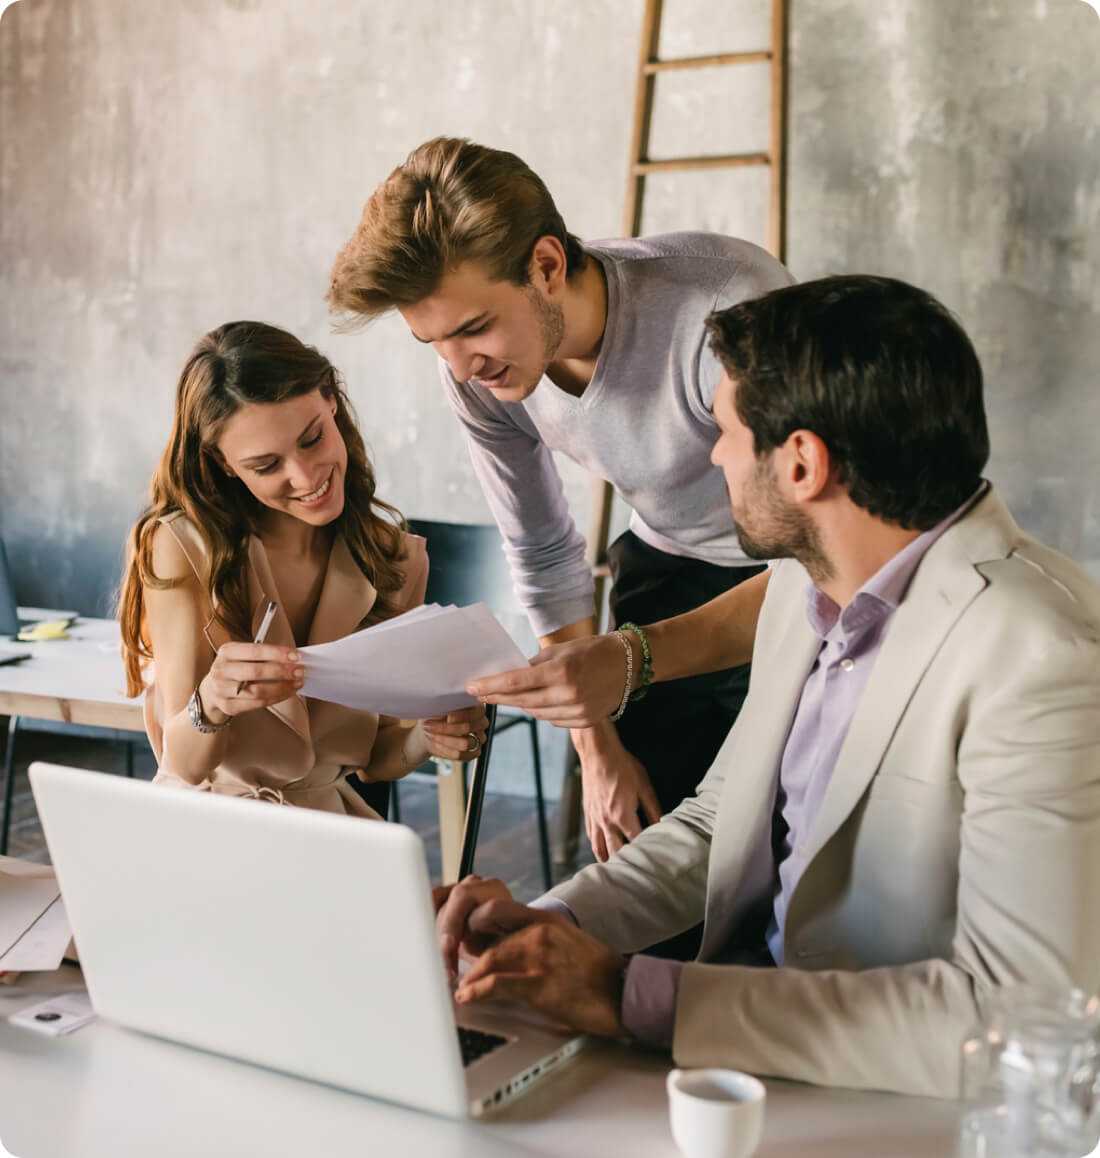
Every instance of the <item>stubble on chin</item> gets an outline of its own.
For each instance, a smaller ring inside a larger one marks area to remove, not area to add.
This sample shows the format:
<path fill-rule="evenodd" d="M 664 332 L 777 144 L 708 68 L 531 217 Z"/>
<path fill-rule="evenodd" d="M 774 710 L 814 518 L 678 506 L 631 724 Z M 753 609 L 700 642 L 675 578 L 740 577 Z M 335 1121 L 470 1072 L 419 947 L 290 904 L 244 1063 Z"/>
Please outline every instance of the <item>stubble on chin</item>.
<path fill-rule="evenodd" d="M 834 569 L 825 552 L 816 526 L 807 514 L 783 498 L 778 490 L 772 464 L 758 459 L 745 494 L 745 507 L 753 514 L 746 514 L 741 521 L 734 517 L 734 525 L 741 548 L 749 558 L 762 561 L 793 558 L 805 568 L 814 584 L 819 586 L 833 577 Z M 751 517 L 756 525 L 755 530 L 748 530 L 745 522 Z"/>

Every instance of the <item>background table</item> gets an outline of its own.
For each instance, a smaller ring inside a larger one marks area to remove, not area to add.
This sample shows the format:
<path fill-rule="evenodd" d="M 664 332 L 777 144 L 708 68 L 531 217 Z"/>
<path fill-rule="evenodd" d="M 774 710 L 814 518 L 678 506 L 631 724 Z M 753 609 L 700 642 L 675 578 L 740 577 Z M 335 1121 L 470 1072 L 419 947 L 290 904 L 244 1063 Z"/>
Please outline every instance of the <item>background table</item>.
<path fill-rule="evenodd" d="M 590 1048 L 492 1119 L 456 1123 L 96 1022 L 66 1038 L 47 1038 L 0 1021 L 0 1140 L 18 1158 L 195 1158 L 260 1158 L 352 1158 L 521 1158 L 535 1155 L 604 1158 L 626 1152 L 634 1158 L 675 1158 L 677 1152 L 670 1135 L 664 1081 L 669 1059 L 607 1043 Z M 766 1129 L 758 1158 L 941 1158 L 952 1153 L 959 1109 L 952 1102 L 817 1088 L 769 1081 Z M 40 975 L 12 991 L 0 986 L 0 1017 L 40 998 L 38 991 L 79 986 L 79 971 L 68 966 L 56 974 Z M 369 999 L 349 988 L 348 1001 Z"/>
<path fill-rule="evenodd" d="M 31 658 L 20 663 L 0 666 L 0 714 L 111 728 L 135 732 L 143 731 L 141 700 L 126 698 L 119 644 L 119 625 L 113 620 L 79 618 L 70 629 L 69 638 L 31 643 L 5 640 L 5 648 L 30 652 Z"/>
<path fill-rule="evenodd" d="M 7 744 L 2 772 L 3 813 L 0 817 L 0 854 L 7 853 L 14 785 L 14 756 L 19 732 L 24 729 L 78 731 L 126 742 L 126 773 L 133 775 L 133 753 L 130 741 L 144 735 L 141 700 L 126 698 L 118 623 L 112 620 L 80 618 L 70 627 L 68 638 L 35 642 L 12 641 L 4 647 L 30 653 L 30 658 L 19 663 L 0 665 L 0 714 L 9 716 Z"/>

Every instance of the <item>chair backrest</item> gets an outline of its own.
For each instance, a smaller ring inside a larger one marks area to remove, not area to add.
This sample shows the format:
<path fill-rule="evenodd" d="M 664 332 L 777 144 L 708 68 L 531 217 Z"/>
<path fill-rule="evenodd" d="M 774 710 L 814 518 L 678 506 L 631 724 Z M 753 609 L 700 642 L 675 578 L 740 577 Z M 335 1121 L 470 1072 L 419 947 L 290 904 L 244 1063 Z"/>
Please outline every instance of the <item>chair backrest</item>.
<path fill-rule="evenodd" d="M 483 602 L 496 613 L 514 614 L 521 611 L 514 595 L 510 572 L 504 552 L 501 536 L 496 526 L 409 519 L 410 530 L 425 537 L 430 561 L 426 601 L 461 606 Z"/>

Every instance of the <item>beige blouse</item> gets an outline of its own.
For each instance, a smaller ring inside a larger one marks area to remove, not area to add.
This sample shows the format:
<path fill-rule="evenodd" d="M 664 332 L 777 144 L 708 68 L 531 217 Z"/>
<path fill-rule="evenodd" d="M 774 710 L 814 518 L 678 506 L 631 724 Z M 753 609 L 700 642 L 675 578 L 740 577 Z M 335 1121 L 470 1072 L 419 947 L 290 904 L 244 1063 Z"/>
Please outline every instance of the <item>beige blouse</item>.
<path fill-rule="evenodd" d="M 158 763 L 156 783 L 251 797 L 375 819 L 379 817 L 345 781 L 344 766 L 366 766 L 380 728 L 408 727 L 394 719 L 296 695 L 280 703 L 235 717 L 228 730 L 228 744 L 223 761 L 199 784 L 173 771 L 164 751 L 162 704 L 154 679 L 145 692 L 144 711 L 146 730 Z M 307 645 L 328 642 L 356 631 L 375 603 L 376 590 L 356 564 L 342 536 L 334 541 L 318 604 L 309 631 Z M 279 605 L 265 642 L 291 647 L 296 645 L 275 584 L 264 546 L 257 535 L 249 538 L 247 578 L 254 635 L 269 599 Z M 396 602 L 403 611 L 422 604 L 429 564 L 423 537 L 406 535 L 405 582 Z M 160 519 L 178 542 L 205 590 L 207 547 L 193 524 L 179 512 Z M 203 630 L 212 652 L 232 638 L 212 616 Z"/>

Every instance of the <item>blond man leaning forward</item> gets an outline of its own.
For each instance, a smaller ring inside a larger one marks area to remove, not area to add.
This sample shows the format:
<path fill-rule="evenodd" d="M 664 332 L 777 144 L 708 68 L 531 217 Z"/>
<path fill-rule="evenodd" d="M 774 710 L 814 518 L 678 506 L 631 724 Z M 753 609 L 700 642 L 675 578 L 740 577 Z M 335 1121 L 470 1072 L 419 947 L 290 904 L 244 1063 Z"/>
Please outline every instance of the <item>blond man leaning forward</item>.
<path fill-rule="evenodd" d="M 544 648 L 542 662 L 503 680 L 510 701 L 573 729 L 573 739 L 581 759 L 587 829 L 601 861 L 694 790 L 723 742 L 747 692 L 752 633 L 767 577 L 738 544 L 720 472 L 708 460 L 717 431 L 711 407 L 721 368 L 704 341 L 703 321 L 710 312 L 790 283 L 790 276 L 768 253 L 744 241 L 699 232 L 584 244 L 568 232 L 543 182 L 518 156 L 445 137 L 419 146 L 371 196 L 357 230 L 334 264 L 330 303 L 355 321 L 397 308 L 415 338 L 435 348 L 445 393 L 462 425 L 475 468 L 504 538 L 517 590 Z M 592 640 L 593 586 L 583 544 L 564 499 L 552 452 L 559 451 L 612 483 L 634 511 L 629 530 L 610 548 L 614 621 L 645 624 L 705 608 L 687 647 L 658 628 L 651 635 L 655 686 L 642 706 L 628 705 L 616 725 L 606 718 L 625 702 L 627 649 L 635 682 L 649 674 L 637 632 Z M 592 677 L 607 706 L 595 718 L 577 714 L 574 684 Z"/>
<path fill-rule="evenodd" d="M 992 993 L 1009 983 L 1100 988 L 1100 591 L 1076 565 L 1022 532 L 982 473 L 989 451 L 979 361 L 959 324 L 926 293 L 888 279 L 844 276 L 787 288 L 713 315 L 708 330 L 725 370 L 713 407 L 721 432 L 714 449 L 746 551 L 776 562 L 759 620 L 749 700 L 698 793 L 602 865 L 593 865 L 530 908 L 513 903 L 502 883 L 471 879 L 437 893 L 441 941 L 452 965 L 459 940 L 480 956 L 457 989 L 459 1003 L 500 995 L 525 1001 L 578 1029 L 669 1047 L 681 1066 L 722 1065 L 811 1082 L 945 1096 L 956 1094 L 960 1040 Z M 690 965 L 633 953 L 706 918 L 701 953 Z"/>

